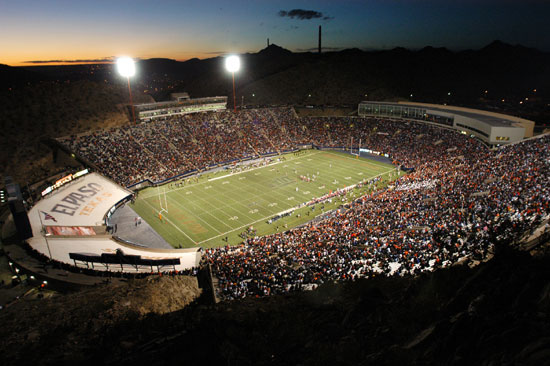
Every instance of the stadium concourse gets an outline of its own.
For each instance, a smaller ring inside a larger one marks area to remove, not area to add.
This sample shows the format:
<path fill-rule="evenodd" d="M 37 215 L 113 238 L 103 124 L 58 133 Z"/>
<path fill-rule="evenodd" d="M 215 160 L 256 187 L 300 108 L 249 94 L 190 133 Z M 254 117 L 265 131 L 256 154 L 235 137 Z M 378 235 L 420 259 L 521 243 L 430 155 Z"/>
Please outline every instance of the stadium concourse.
<path fill-rule="evenodd" d="M 125 243 L 123 239 L 113 235 L 114 228 L 106 227 L 106 219 L 129 199 L 133 193 L 97 173 L 90 173 L 65 184 L 35 204 L 28 213 L 29 219 L 34 237 L 27 240 L 31 248 L 40 253 L 47 259 L 81 268 L 115 272 L 139 273 L 187 271 L 199 266 L 200 252 L 196 249 L 168 249 L 148 248 L 137 243 Z"/>
<path fill-rule="evenodd" d="M 298 118 L 291 108 L 243 111 L 237 115 L 229 112 L 186 115 L 162 121 L 59 139 L 60 143 L 94 164 L 106 175 L 123 185 L 130 186 L 145 180 L 156 182 L 217 164 L 267 153 L 293 149 L 305 145 L 333 148 L 349 146 L 349 141 L 362 141 L 362 147 L 389 155 L 398 164 L 413 171 L 387 188 L 362 197 L 321 220 L 282 233 L 248 239 L 240 246 L 208 249 L 205 258 L 218 278 L 221 295 L 227 299 L 275 294 L 312 287 L 327 281 L 369 277 L 378 273 L 408 275 L 450 265 L 462 259 L 485 260 L 494 245 L 516 243 L 545 223 L 550 213 L 550 139 L 548 135 L 492 150 L 473 138 L 433 123 L 369 118 Z"/>

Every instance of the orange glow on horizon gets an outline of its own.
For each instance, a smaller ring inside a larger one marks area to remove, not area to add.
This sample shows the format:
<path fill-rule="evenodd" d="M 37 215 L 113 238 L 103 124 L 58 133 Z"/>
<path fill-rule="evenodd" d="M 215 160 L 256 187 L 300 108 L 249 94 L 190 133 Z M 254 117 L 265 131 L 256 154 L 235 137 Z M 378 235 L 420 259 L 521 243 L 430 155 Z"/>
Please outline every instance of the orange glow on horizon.
<path fill-rule="evenodd" d="M 93 60 L 99 60 L 97 61 L 84 61 L 86 59 L 80 58 L 49 58 L 43 57 L 37 60 L 41 62 L 35 62 L 16 60 L 4 59 L 0 59 L 0 64 L 3 64 L 14 67 L 25 67 L 46 66 L 69 65 L 99 64 L 111 64 L 115 63 L 115 59 L 107 61 L 100 61 L 100 58 L 86 58 Z M 146 57 L 142 57 L 136 56 L 136 59 L 146 60 L 152 58 L 161 58 L 172 59 L 180 62 L 184 62 L 194 58 L 203 59 L 214 58 L 224 54 L 225 53 L 197 53 L 182 57 L 176 57 L 167 55 L 163 56 L 157 55 L 153 55 Z M 58 61 L 46 62 L 49 60 L 60 60 Z M 83 61 L 77 61 L 82 59 Z"/>

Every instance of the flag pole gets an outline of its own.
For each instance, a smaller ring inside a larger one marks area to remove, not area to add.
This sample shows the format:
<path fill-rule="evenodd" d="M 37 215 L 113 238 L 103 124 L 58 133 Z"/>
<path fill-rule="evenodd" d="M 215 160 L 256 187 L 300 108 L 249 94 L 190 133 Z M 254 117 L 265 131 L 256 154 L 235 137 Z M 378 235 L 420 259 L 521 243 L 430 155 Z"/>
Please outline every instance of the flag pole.
<path fill-rule="evenodd" d="M 51 251 L 49 245 L 49 244 L 46 233 L 45 232 L 44 236 L 46 243 L 50 258 L 51 261 L 52 257 Z M 45 231 L 41 216 L 41 211 L 39 210 L 37 210 L 42 229 L 44 229 Z"/>

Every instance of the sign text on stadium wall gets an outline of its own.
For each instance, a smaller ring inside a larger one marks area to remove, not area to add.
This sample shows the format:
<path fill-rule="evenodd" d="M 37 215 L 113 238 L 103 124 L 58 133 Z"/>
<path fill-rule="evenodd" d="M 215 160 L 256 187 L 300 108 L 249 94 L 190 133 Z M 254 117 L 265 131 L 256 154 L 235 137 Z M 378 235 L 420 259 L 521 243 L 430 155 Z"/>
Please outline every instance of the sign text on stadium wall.
<path fill-rule="evenodd" d="M 73 192 L 69 194 L 62 199 L 63 204 L 59 203 L 54 206 L 50 211 L 62 214 L 72 216 L 82 207 L 78 215 L 90 215 L 96 206 L 100 203 L 105 200 L 106 197 L 110 197 L 112 194 L 108 192 L 104 192 L 98 196 L 97 194 L 104 189 L 99 183 L 89 183 L 77 189 L 77 192 Z"/>

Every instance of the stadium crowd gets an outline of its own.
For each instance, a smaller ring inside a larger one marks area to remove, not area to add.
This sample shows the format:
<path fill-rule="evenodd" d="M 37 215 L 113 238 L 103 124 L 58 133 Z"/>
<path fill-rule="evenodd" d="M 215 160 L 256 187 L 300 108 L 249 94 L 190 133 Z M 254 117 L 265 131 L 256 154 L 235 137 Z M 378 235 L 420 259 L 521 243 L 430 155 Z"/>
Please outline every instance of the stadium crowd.
<path fill-rule="evenodd" d="M 124 185 L 130 185 L 144 179 L 158 181 L 190 171 L 241 158 L 294 149 L 302 145 L 333 147 L 349 146 L 352 137 L 355 145 L 390 155 L 396 163 L 414 170 L 387 188 L 363 197 L 317 221 L 295 229 L 264 237 L 248 237 L 241 246 L 206 250 L 205 257 L 218 278 L 222 296 L 229 299 L 283 293 L 297 289 L 309 288 L 330 280 L 345 280 L 371 276 L 377 273 L 407 275 L 449 265 L 465 257 L 480 260 L 486 257 L 495 243 L 516 241 L 550 214 L 550 153 L 548 136 L 490 151 L 477 140 L 450 130 L 423 123 L 361 118 L 297 118 L 291 108 L 241 111 L 238 115 L 229 112 L 186 115 L 163 121 L 59 139 L 61 143 L 94 163 L 103 173 Z"/>
<path fill-rule="evenodd" d="M 447 266 L 463 258 L 480 260 L 486 257 L 494 244 L 512 242 L 527 234 L 550 214 L 550 163 L 549 136 L 503 148 L 496 153 L 486 149 L 474 140 L 448 131 L 433 138 L 444 139 L 444 144 L 416 144 L 418 159 L 425 154 L 422 160 L 409 159 L 409 163 L 415 165 L 415 171 L 397 180 L 394 186 L 361 198 L 322 221 L 282 233 L 250 239 L 238 248 L 226 247 L 206 250 L 208 259 L 218 277 L 223 297 L 231 299 L 243 297 L 285 293 L 296 289 L 307 288 L 332 280 L 352 280 L 359 277 L 369 277 L 378 273 L 403 275 L 419 273 L 440 266 Z M 453 142 L 456 150 L 447 147 Z"/>

